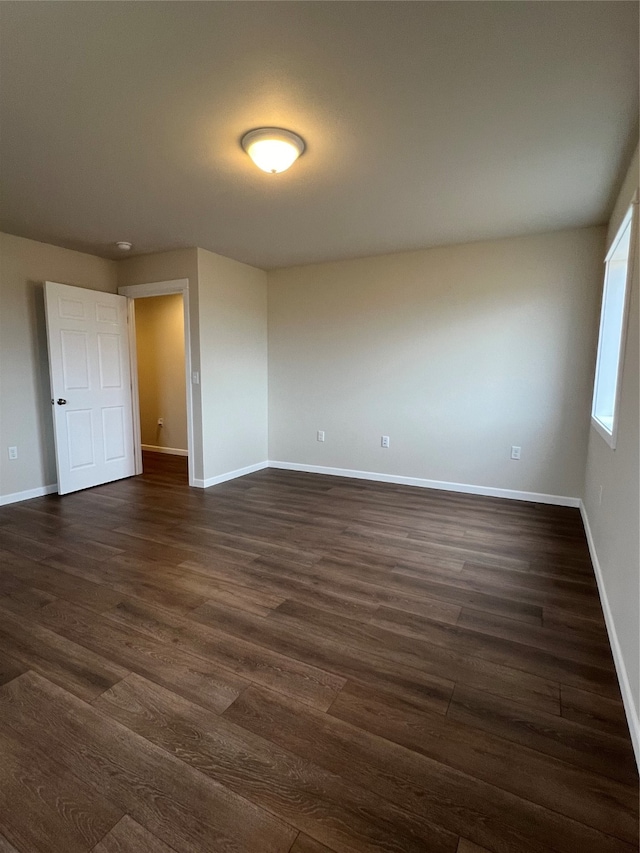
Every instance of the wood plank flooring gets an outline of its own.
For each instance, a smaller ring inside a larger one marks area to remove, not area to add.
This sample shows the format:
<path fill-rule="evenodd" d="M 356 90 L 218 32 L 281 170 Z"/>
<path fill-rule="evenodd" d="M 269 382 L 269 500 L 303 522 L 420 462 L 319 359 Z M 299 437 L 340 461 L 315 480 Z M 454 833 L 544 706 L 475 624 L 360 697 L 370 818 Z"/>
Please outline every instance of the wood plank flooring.
<path fill-rule="evenodd" d="M 577 510 L 273 470 L 263 471 L 204 491 L 187 488 L 185 459 L 145 453 L 145 474 L 73 495 L 44 497 L 0 509 L 0 851 L 23 853 L 475 853 L 631 853 L 638 850 L 638 778 L 580 516 Z"/>

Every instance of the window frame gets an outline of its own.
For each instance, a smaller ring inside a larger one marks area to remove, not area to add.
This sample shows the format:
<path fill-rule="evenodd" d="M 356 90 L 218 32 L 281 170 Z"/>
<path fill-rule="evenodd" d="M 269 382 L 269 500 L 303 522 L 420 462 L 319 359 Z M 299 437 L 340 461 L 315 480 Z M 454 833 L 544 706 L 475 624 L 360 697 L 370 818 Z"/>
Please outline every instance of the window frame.
<path fill-rule="evenodd" d="M 604 263 L 605 267 L 597 348 L 597 356 L 591 408 L 591 425 L 613 451 L 616 447 L 619 419 L 620 395 L 625 355 L 630 303 L 632 277 L 634 270 L 636 248 L 637 212 L 638 199 L 636 192 L 608 250 Z M 602 351 L 602 338 L 605 316 L 609 263 L 628 226 L 631 228 L 624 291 L 621 328 L 619 342 L 617 370 L 614 392 L 611 430 L 596 416 L 595 411 Z"/>

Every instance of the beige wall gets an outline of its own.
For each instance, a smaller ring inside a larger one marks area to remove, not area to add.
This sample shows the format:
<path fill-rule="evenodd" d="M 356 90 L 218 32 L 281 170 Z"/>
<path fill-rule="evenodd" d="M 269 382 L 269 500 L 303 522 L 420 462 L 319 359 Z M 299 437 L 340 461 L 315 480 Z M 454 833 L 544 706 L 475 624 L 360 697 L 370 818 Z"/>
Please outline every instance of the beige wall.
<path fill-rule="evenodd" d="M 173 280 L 185 278 L 194 283 L 197 291 L 197 251 L 194 247 L 163 252 L 137 256 L 120 260 L 117 265 L 118 286 L 123 286 L 153 282 Z"/>
<path fill-rule="evenodd" d="M 199 309 L 198 274 L 198 249 L 188 248 L 139 256 L 122 260 L 118 264 L 118 287 L 181 279 L 189 280 L 189 310 L 191 370 L 200 372 Z M 193 445 L 190 449 L 191 463 L 196 480 L 203 481 L 203 443 L 201 385 L 192 385 L 193 433 Z"/>
<path fill-rule="evenodd" d="M 271 460 L 578 498 L 582 495 L 588 428 L 584 416 L 590 401 L 604 228 L 589 228 L 528 237 L 432 249 L 425 251 L 286 269 L 269 273 L 269 456 Z M 510 460 L 510 445 L 522 446 L 522 460 Z M 390 435 L 390 449 L 380 448 L 381 435 Z M 325 443 L 315 441 L 318 429 L 326 431 Z"/>
<path fill-rule="evenodd" d="M 187 435 L 184 322 L 183 301 L 181 293 L 138 299 L 135 303 L 135 321 L 141 434 L 142 444 L 146 446 L 181 450 L 186 454 L 188 446 Z M 158 425 L 158 418 L 163 419 L 163 426 Z"/>
<path fill-rule="evenodd" d="M 233 471 L 266 462 L 267 458 L 267 274 L 263 271 L 198 248 L 198 265 L 203 428 L 204 440 L 204 484 Z"/>
<path fill-rule="evenodd" d="M 189 279 L 191 350 L 191 369 L 200 373 L 201 385 L 193 385 L 194 472 L 197 485 L 206 485 L 235 470 L 267 462 L 267 351 L 266 328 L 266 272 L 200 249 L 185 249 L 127 259 L 119 263 L 118 280 L 120 286 L 185 278 Z"/>
<path fill-rule="evenodd" d="M 50 398 L 50 390 L 42 282 L 47 280 L 109 292 L 116 292 L 116 263 L 89 255 L 5 234 L 0 234 L 0 498 L 50 486 L 57 480 Z M 18 460 L 8 461 L 7 446 L 18 446 Z"/>
<path fill-rule="evenodd" d="M 636 245 L 627 336 L 624 355 L 617 441 L 615 450 L 611 449 L 594 428 L 590 429 L 584 498 L 585 510 L 601 576 L 603 599 L 611 639 L 639 764 L 640 760 L 640 558 L 639 535 L 640 450 L 639 417 L 640 352 L 639 341 L 640 313 L 638 234 L 636 229 Z M 639 162 L 637 149 L 612 216 L 608 234 L 607 247 L 614 238 L 639 182 Z M 600 504 L 599 497 L 602 486 L 602 499 Z"/>

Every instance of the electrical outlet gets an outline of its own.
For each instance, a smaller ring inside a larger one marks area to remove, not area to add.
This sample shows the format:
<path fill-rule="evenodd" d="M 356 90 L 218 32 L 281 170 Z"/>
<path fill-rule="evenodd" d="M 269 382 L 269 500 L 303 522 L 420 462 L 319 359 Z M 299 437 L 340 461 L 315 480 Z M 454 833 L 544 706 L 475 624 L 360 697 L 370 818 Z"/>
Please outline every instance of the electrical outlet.
<path fill-rule="evenodd" d="M 384 448 L 389 448 L 390 446 L 390 440 L 389 436 L 382 435 L 381 440 L 381 447 Z"/>
<path fill-rule="evenodd" d="M 17 446 L 12 446 L 8 447 L 8 455 L 10 460 L 16 460 L 18 457 L 18 450 Z"/>
<path fill-rule="evenodd" d="M 320 442 L 324 442 L 325 440 L 325 431 L 323 430 L 318 430 L 317 433 L 317 441 Z"/>
<path fill-rule="evenodd" d="M 514 460 L 520 460 L 521 458 L 521 447 L 519 446 L 511 446 L 511 459 Z"/>
<path fill-rule="evenodd" d="M 157 423 L 158 427 L 163 427 L 164 425 L 164 420 L 161 416 L 161 418 L 158 418 Z"/>

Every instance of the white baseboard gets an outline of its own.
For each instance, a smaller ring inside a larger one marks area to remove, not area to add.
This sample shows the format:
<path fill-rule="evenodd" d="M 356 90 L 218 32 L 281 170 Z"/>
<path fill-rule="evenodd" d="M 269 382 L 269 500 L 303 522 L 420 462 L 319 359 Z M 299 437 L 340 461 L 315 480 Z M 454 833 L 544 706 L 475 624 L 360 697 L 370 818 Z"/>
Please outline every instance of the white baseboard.
<path fill-rule="evenodd" d="M 141 446 L 142 450 L 144 450 L 171 455 L 181 456 L 185 457 L 188 456 L 188 451 L 184 449 L 157 446 L 142 444 Z"/>
<path fill-rule="evenodd" d="M 618 679 L 637 764 L 640 770 L 640 716 L 636 707 L 614 621 L 607 594 L 603 576 L 584 503 L 580 500 L 580 509 L 595 575 L 611 649 Z"/>
<path fill-rule="evenodd" d="M 194 479 L 193 486 L 200 488 L 208 488 L 215 485 L 262 470 L 269 467 L 269 463 L 265 461 L 256 464 L 232 471 L 206 479 Z"/>
<path fill-rule="evenodd" d="M 58 492 L 58 483 L 6 495 L 0 495 L 0 506 L 2 506 L 35 498 Z"/>
<path fill-rule="evenodd" d="M 383 482 L 401 485 L 479 495 L 563 506 L 580 507 L 580 499 L 572 497 L 481 486 L 433 480 L 363 471 L 276 461 L 269 461 L 269 467 L 280 469 Z"/>
<path fill-rule="evenodd" d="M 206 479 L 194 479 L 193 487 L 206 488 L 270 467 L 280 469 L 367 480 L 432 489 L 448 491 L 572 507 L 581 507 L 581 500 L 577 498 L 472 485 L 354 470 L 276 461 L 266 461 Z M 0 506 L 57 492 L 57 483 L 47 486 L 7 495 L 0 496 Z M 174 448 L 163 448 L 150 445 L 142 445 L 142 449 L 174 455 L 187 456 L 187 451 Z"/>

